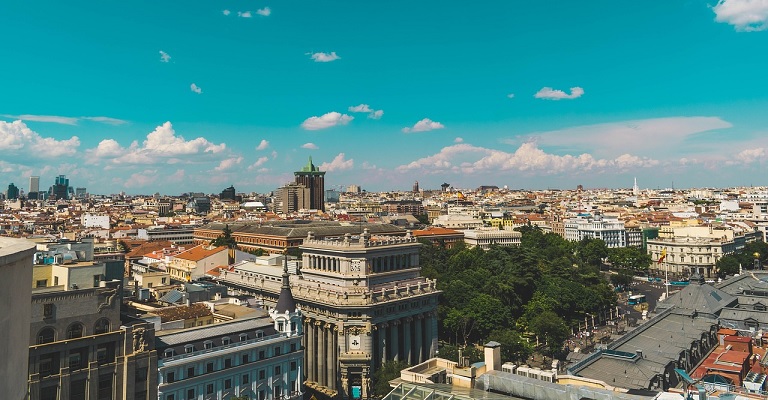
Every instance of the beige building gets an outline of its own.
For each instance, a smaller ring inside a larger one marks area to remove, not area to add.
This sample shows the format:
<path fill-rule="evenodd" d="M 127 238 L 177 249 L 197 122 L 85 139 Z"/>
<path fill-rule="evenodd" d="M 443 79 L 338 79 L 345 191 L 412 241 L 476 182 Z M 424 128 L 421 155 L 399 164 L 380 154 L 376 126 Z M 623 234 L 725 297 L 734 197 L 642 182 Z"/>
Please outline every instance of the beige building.
<path fill-rule="evenodd" d="M 521 242 L 522 233 L 514 230 L 510 227 L 502 230 L 495 228 L 485 228 L 469 230 L 464 231 L 464 240 L 468 247 L 479 247 L 487 251 L 492 245 L 505 246 L 519 246 Z"/>
<path fill-rule="evenodd" d="M 229 264 L 229 255 L 228 248 L 224 246 L 216 247 L 202 244 L 191 248 L 175 255 L 170 258 L 170 262 L 167 268 L 172 279 L 183 281 L 190 281 L 204 276 L 207 271 L 216 267 Z"/>

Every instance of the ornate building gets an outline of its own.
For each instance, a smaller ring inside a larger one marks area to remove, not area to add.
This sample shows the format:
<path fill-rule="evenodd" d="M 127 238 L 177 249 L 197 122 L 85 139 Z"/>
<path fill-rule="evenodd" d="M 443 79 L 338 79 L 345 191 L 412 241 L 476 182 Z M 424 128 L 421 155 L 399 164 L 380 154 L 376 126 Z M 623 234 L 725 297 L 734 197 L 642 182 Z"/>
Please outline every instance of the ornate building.
<path fill-rule="evenodd" d="M 304 334 L 306 387 L 320 397 L 341 398 L 367 398 L 370 394 L 372 373 L 386 360 L 403 360 L 413 365 L 434 356 L 437 346 L 437 320 L 436 313 L 438 292 L 435 281 L 421 277 L 418 254 L 420 245 L 409 231 L 405 237 L 385 236 L 372 236 L 367 229 L 361 235 L 354 237 L 348 233 L 338 240 L 319 240 L 310 231 L 301 246 L 302 261 L 296 277 L 291 280 L 292 293 L 304 316 Z M 234 290 L 260 297 L 267 303 L 274 305 L 281 290 L 280 268 L 244 261 L 221 273 L 220 282 Z"/>
<path fill-rule="evenodd" d="M 296 184 L 302 185 L 310 190 L 310 209 L 314 209 L 324 211 L 324 178 L 325 172 L 320 170 L 312 162 L 311 156 L 306 166 L 305 166 L 299 171 L 294 172 Z"/>

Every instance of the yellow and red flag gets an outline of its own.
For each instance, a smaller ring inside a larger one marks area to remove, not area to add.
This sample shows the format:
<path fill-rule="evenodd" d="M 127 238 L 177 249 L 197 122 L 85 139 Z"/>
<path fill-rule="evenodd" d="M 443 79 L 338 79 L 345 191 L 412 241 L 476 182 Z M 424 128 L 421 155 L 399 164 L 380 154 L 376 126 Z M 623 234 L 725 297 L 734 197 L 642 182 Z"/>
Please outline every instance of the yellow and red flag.
<path fill-rule="evenodd" d="M 666 249 L 663 249 L 657 263 L 659 264 L 663 263 L 662 262 L 665 258 L 667 254 L 667 253 Z"/>

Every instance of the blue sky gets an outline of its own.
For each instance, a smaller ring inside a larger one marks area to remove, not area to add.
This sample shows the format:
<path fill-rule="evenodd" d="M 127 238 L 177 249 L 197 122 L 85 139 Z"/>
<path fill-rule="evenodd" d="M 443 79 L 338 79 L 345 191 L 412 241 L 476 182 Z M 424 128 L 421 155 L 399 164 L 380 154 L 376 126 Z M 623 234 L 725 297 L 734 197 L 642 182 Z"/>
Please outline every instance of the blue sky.
<path fill-rule="evenodd" d="M 189 191 L 218 192 L 232 183 L 239 191 L 268 192 L 288 182 L 309 156 L 327 173 L 326 186 L 357 184 L 371 191 L 409 189 L 416 179 L 423 188 L 436 188 L 445 181 L 460 189 L 492 184 L 517 188 L 630 187 L 635 176 L 643 188 L 766 185 L 765 162 L 768 151 L 768 82 L 764 66 L 768 65 L 768 0 L 614 2 L 610 1 L 488 1 L 477 4 L 451 1 L 387 2 L 252 0 L 85 2 L 8 0 L 0 3 L 0 37 L 4 38 L 0 99 L 0 188 L 12 182 L 26 190 L 29 175 L 41 175 L 41 187 L 50 186 L 57 174 L 67 174 L 73 186 L 85 186 L 93 193 L 149 193 L 178 194 Z"/>

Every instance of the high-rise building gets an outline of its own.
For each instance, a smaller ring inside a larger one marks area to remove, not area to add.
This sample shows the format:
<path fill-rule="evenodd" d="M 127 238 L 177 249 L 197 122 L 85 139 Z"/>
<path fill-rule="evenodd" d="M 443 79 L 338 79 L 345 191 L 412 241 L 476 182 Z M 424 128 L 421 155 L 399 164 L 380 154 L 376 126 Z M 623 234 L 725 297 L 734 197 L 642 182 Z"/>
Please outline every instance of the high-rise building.
<path fill-rule="evenodd" d="M 54 185 L 51 188 L 51 195 L 55 197 L 56 201 L 61 199 L 65 200 L 69 199 L 69 179 L 67 179 L 65 175 L 60 175 L 56 177 Z"/>
<path fill-rule="evenodd" d="M 6 198 L 10 200 L 14 200 L 19 198 L 19 191 L 18 187 L 15 186 L 14 183 L 10 183 L 7 190 L 6 194 Z"/>
<path fill-rule="evenodd" d="M 412 188 L 412 192 L 417 193 L 419 192 L 419 182 L 417 181 L 415 181 Z"/>
<path fill-rule="evenodd" d="M 311 190 L 302 184 L 293 183 L 289 183 L 277 190 L 274 211 L 281 214 L 286 214 L 296 212 L 303 209 L 311 209 Z"/>
<path fill-rule="evenodd" d="M 82 187 L 79 187 L 75 189 L 75 197 L 78 199 L 82 199 L 86 198 L 87 193 L 87 189 Z"/>
<path fill-rule="evenodd" d="M 223 190 L 220 195 L 220 199 L 223 200 L 232 200 L 232 201 L 236 200 L 236 192 L 235 188 L 231 185 L 231 186 Z"/>
<path fill-rule="evenodd" d="M 324 178 L 325 172 L 320 170 L 312 163 L 312 159 L 310 156 L 308 163 L 299 171 L 294 172 L 295 178 L 295 183 L 302 185 L 310 190 L 310 209 L 315 209 L 324 211 Z"/>
<path fill-rule="evenodd" d="M 30 176 L 29 181 L 29 193 L 35 192 L 35 193 L 39 192 L 39 187 L 40 177 L 38 176 Z"/>

